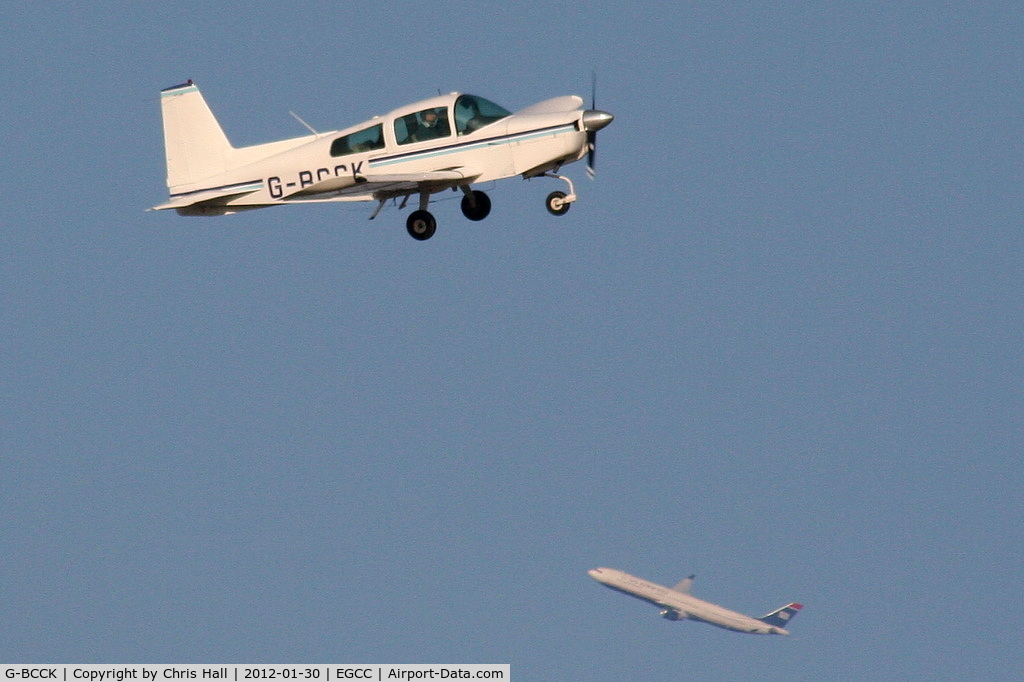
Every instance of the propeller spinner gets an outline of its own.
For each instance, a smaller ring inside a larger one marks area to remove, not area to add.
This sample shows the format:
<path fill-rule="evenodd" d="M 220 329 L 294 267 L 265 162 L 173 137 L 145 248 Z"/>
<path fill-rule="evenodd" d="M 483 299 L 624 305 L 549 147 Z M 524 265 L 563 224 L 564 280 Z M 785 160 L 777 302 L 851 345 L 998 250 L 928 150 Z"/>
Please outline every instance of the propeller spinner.
<path fill-rule="evenodd" d="M 612 122 L 614 118 L 612 114 L 596 109 L 596 73 L 592 77 L 592 91 L 591 108 L 583 113 L 582 122 L 583 127 L 587 134 L 588 151 L 587 158 L 587 167 L 586 171 L 589 177 L 594 178 L 596 171 L 596 133 Z"/>

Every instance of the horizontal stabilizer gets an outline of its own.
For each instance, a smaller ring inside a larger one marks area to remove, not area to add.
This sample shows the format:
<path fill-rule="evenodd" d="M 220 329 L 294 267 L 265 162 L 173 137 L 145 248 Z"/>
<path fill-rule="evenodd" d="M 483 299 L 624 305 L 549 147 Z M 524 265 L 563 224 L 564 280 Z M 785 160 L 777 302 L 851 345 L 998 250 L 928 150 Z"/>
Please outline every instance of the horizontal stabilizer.
<path fill-rule="evenodd" d="M 173 209 L 180 210 L 199 205 L 222 205 L 233 199 L 255 192 L 261 189 L 263 185 L 262 181 L 254 181 L 240 184 L 185 193 L 172 196 L 168 202 L 155 206 L 151 210 L 166 210 Z"/>

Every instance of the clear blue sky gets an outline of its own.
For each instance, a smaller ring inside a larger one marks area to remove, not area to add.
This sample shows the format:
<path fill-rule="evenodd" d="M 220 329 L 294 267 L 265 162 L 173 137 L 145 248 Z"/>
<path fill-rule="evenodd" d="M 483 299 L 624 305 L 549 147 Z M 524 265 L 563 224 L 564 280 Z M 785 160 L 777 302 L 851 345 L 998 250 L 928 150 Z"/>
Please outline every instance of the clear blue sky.
<path fill-rule="evenodd" d="M 0 143 L 0 555 L 0 658 L 13 662 L 509 662 L 518 680 L 1015 678 L 1024 667 L 1022 397 L 1024 14 L 1011 3 L 685 3 L 655 7 L 602 3 L 42 3 L 2 8 L 4 80 Z M 158 90 L 192 77 L 237 146 L 304 134 L 289 109 L 319 129 L 341 128 L 442 90 L 475 92 L 514 110 L 554 95 L 588 92 L 592 68 L 599 72 L 599 105 L 617 117 L 601 136 L 598 180 L 571 166 L 581 199 L 563 219 L 547 215 L 542 200 L 559 182 L 507 180 L 489 189 L 495 209 L 484 223 L 466 222 L 452 199 L 434 204 L 439 233 L 423 244 L 406 236 L 403 213 L 391 207 L 369 223 L 370 205 L 291 207 L 205 220 L 143 210 L 166 199 Z M 600 587 L 585 571 L 610 565 L 665 584 L 696 572 L 696 595 L 757 616 L 792 599 L 806 603 L 790 638 L 756 638 L 658 618 L 656 610 Z"/>

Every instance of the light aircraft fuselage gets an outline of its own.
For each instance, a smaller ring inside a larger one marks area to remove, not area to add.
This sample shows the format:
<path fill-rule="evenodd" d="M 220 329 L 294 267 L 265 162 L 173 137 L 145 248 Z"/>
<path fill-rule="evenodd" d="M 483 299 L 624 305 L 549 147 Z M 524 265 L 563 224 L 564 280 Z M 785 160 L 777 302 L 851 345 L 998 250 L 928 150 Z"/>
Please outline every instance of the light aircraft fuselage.
<path fill-rule="evenodd" d="M 196 85 L 190 81 L 161 92 L 169 201 L 153 208 L 174 209 L 181 215 L 215 216 L 278 205 L 319 202 L 378 201 L 374 218 L 388 200 L 401 198 L 403 208 L 410 197 L 418 197 L 419 205 L 407 221 L 407 230 L 419 240 L 433 235 L 437 223 L 426 209 L 431 195 L 448 190 L 463 191 L 462 211 L 467 218 L 481 221 L 490 211 L 490 198 L 470 186 L 519 175 L 525 178 L 545 176 L 566 180 L 570 192 L 553 192 L 547 200 L 548 211 L 561 216 L 577 198 L 571 180 L 555 174 L 561 166 L 588 157 L 592 166 L 596 133 L 614 118 L 605 112 L 583 108 L 583 100 L 576 95 L 550 99 L 513 113 L 483 98 L 458 92 L 419 101 L 349 128 L 241 148 L 233 148 Z"/>

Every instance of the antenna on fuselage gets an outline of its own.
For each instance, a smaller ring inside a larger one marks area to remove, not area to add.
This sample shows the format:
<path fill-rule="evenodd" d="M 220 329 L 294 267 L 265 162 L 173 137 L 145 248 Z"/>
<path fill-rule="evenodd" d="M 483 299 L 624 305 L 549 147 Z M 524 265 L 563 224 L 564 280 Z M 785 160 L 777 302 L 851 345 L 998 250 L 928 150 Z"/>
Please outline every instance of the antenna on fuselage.
<path fill-rule="evenodd" d="M 312 132 L 315 136 L 319 137 L 319 133 L 311 126 L 294 112 L 293 111 L 289 111 L 290 114 L 305 127 Z"/>

